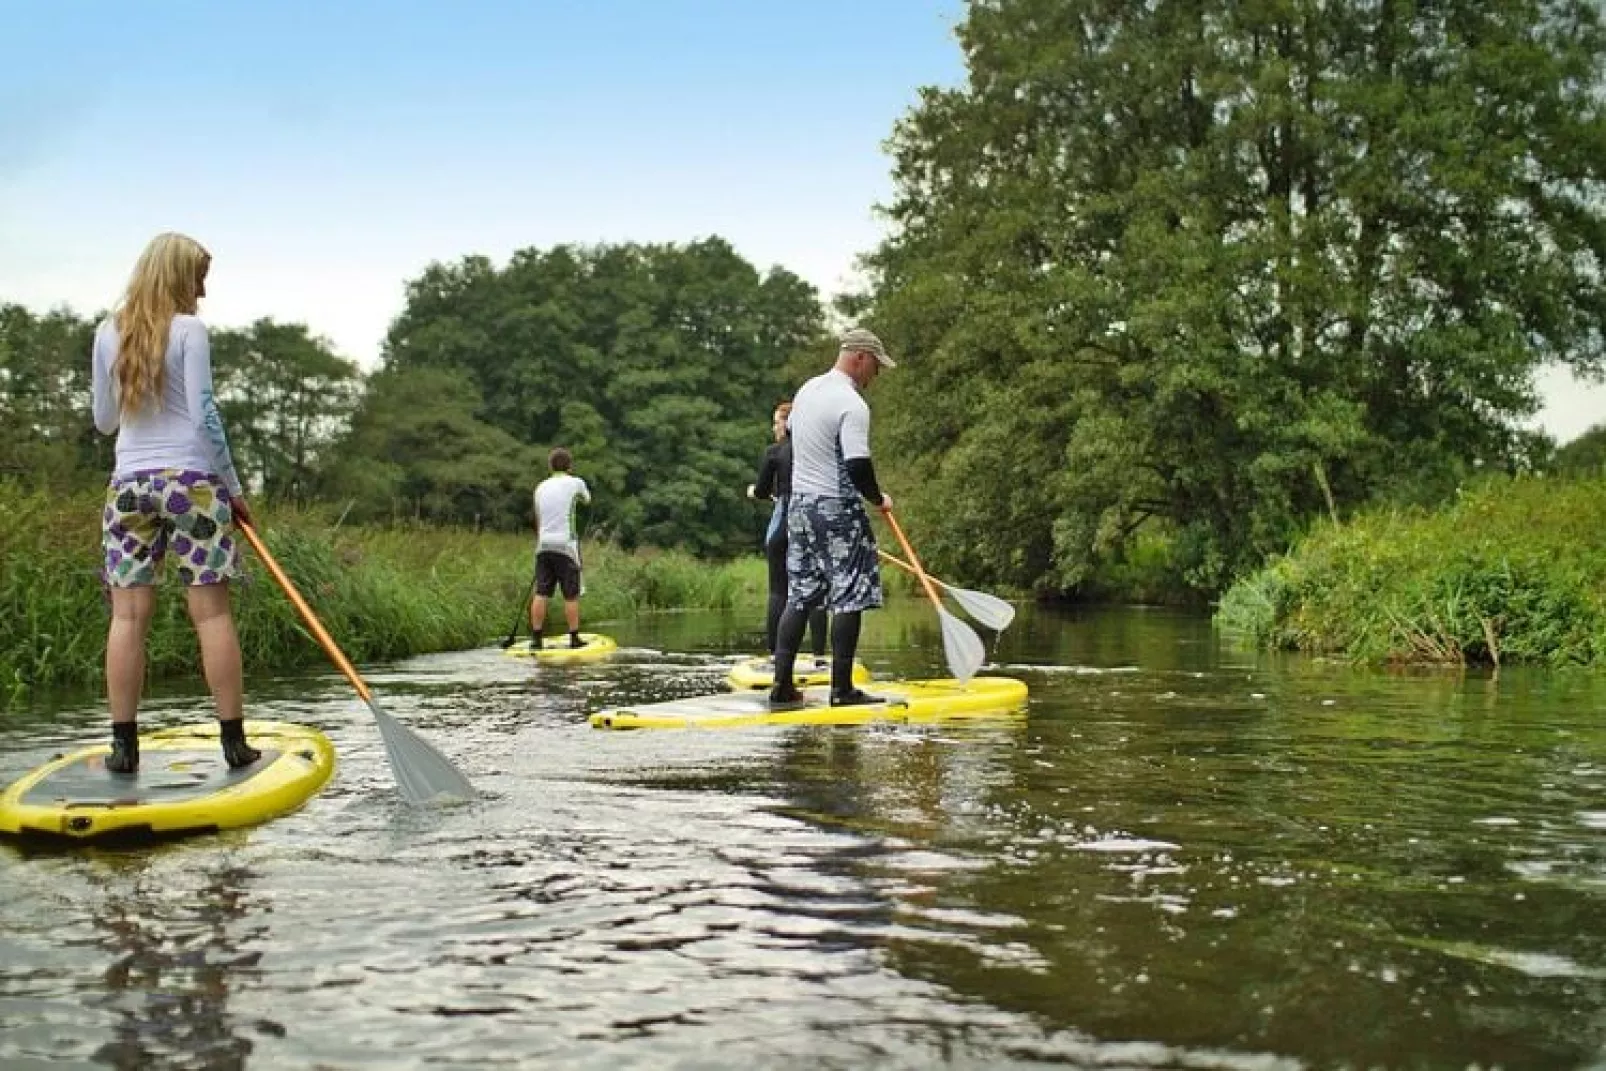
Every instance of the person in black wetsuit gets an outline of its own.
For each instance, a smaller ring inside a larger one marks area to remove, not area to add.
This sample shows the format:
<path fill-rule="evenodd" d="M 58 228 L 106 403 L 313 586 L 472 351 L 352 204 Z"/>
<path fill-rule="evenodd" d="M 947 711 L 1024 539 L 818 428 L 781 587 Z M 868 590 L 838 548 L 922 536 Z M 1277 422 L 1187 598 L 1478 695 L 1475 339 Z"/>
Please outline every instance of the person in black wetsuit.
<path fill-rule="evenodd" d="M 791 408 L 791 402 L 782 402 L 774 411 L 772 425 L 775 441 L 766 449 L 756 480 L 748 489 L 748 497 L 775 502 L 763 542 L 768 568 L 768 599 L 766 621 L 766 648 L 771 657 L 775 654 L 779 621 L 786 605 L 788 582 L 787 567 L 788 537 L 786 517 L 792 479 L 792 448 L 787 423 Z M 825 658 L 828 612 L 821 606 L 808 615 L 808 629 L 816 666 L 823 666 Z"/>

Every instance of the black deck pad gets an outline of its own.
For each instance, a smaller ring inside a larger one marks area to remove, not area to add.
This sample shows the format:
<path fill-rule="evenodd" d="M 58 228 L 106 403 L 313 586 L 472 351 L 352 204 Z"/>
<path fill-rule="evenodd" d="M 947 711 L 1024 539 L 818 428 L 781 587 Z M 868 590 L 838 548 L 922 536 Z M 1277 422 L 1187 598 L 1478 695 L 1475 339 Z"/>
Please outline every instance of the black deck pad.
<path fill-rule="evenodd" d="M 241 769 L 229 769 L 218 747 L 199 749 L 166 749 L 147 746 L 141 748 L 139 771 L 131 774 L 114 773 L 105 769 L 105 753 L 92 755 L 59 769 L 28 790 L 19 802 L 27 805 L 40 806 L 121 804 L 130 805 L 173 802 L 202 798 L 246 781 L 269 768 L 282 752 L 260 747 L 262 758 Z"/>

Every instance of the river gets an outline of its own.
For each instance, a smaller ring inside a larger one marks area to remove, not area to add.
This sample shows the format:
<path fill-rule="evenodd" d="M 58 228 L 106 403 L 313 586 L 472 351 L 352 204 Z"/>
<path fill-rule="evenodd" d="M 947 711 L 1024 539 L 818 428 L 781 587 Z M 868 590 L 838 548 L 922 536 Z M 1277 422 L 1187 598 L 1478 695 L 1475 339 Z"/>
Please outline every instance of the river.
<path fill-rule="evenodd" d="M 470 805 L 414 810 L 399 802 L 368 710 L 332 671 L 249 680 L 248 715 L 318 725 L 339 748 L 336 778 L 301 811 L 261 827 L 138 850 L 45 851 L 0 844 L 0 1066 L 7 1067 L 968 1067 L 1230 1068 L 1361 1067 L 1606 1068 L 1606 679 L 1582 673 L 1385 671 L 1238 650 L 1201 617 L 1145 609 L 1027 609 L 991 650 L 987 671 L 1025 679 L 1032 697 L 1023 715 L 921 726 L 602 732 L 586 721 L 599 706 L 719 690 L 729 661 L 755 643 L 754 621 L 715 613 L 665 614 L 586 626 L 615 635 L 624 649 L 610 661 L 568 668 L 537 666 L 491 647 L 364 668 L 384 706 L 451 756 L 485 794 Z M 57 695 L 0 718 L 0 782 L 106 732 L 95 696 Z M 930 609 L 910 599 L 869 618 L 861 654 L 877 675 L 932 676 L 940 669 L 940 640 Z M 203 690 L 186 680 L 154 688 L 141 721 L 151 729 L 208 715 Z"/>

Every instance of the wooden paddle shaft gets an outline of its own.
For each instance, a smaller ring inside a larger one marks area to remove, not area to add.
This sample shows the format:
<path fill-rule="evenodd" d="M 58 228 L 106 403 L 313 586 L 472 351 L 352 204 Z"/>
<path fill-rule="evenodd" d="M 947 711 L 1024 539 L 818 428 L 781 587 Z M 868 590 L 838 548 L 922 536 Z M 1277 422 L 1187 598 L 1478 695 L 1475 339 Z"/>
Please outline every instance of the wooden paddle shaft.
<path fill-rule="evenodd" d="M 941 601 L 930 579 L 924 571 L 922 564 L 903 531 L 891 509 L 884 508 L 882 512 L 898 539 L 912 566 L 912 570 L 919 579 L 934 606 L 940 615 L 944 612 Z"/>
<path fill-rule="evenodd" d="M 362 679 L 269 551 L 253 527 L 242 519 L 236 518 L 235 523 L 251 545 L 257 555 L 294 606 L 327 654 L 347 678 L 364 701 L 372 703 L 371 693 Z"/>

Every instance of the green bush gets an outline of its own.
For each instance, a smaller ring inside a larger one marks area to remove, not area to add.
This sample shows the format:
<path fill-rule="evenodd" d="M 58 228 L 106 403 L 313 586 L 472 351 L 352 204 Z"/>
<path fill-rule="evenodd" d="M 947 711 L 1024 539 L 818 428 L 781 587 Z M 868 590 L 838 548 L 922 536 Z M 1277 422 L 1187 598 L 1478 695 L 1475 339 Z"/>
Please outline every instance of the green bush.
<path fill-rule="evenodd" d="M 1289 553 L 1233 585 L 1220 601 L 1218 623 L 1260 646 L 1346 654 L 1361 661 L 1461 662 L 1606 665 L 1606 478 L 1528 477 L 1493 478 L 1459 494 L 1455 502 L 1438 511 L 1390 510 L 1362 515 L 1345 524 L 1318 526 Z"/>

